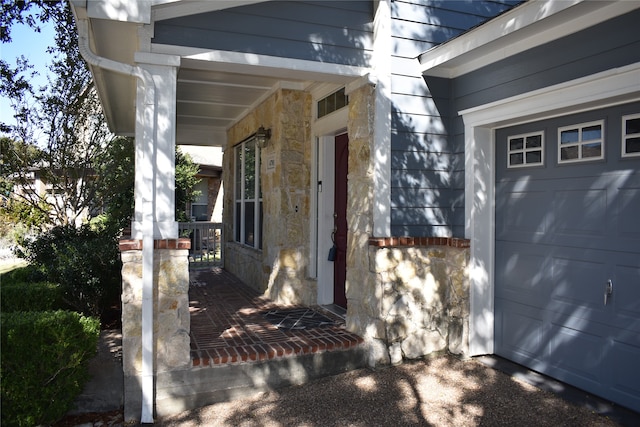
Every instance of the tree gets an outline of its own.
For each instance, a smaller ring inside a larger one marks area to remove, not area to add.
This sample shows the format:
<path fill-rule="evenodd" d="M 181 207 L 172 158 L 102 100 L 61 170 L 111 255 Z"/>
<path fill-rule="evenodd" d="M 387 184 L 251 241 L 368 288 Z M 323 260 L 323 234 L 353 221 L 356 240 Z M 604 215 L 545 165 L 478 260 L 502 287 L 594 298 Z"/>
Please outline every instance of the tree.
<path fill-rule="evenodd" d="M 52 22 L 55 29 L 54 45 L 48 49 L 55 56 L 48 73 L 49 86 L 38 90 L 31 85 L 30 78 L 35 72 L 24 58 L 18 58 L 15 67 L 0 60 L 0 94 L 10 100 L 14 109 L 15 125 L 2 123 L 0 130 L 10 135 L 2 138 L 2 173 L 0 184 L 3 196 L 12 203 L 5 203 L 4 209 L 9 209 L 15 219 L 40 218 L 44 228 L 57 225 L 79 226 L 82 219 L 89 219 L 100 214 L 106 214 L 107 222 L 123 227 L 133 214 L 134 150 L 132 139 L 115 136 L 109 132 L 90 72 L 79 51 L 73 17 L 68 2 L 36 0 L 27 2 L 23 1 L 1 0 L 2 9 L 0 41 L 11 41 L 11 26 L 16 23 L 25 23 L 38 32 L 42 22 Z M 195 195 L 192 188 L 199 180 L 195 178 L 198 168 L 189 157 L 176 150 L 176 219 L 188 220 L 184 207 Z M 39 191 L 32 184 L 36 174 L 46 185 L 46 193 Z"/>
<path fill-rule="evenodd" d="M 79 52 L 72 14 L 68 2 L 7 2 L 3 0 L 3 22 L 2 41 L 10 40 L 10 30 L 12 22 L 25 22 L 37 30 L 39 20 L 50 20 L 55 28 L 55 42 L 48 50 L 54 57 L 47 77 L 48 87 L 37 89 L 31 86 L 29 78 L 33 70 L 23 58 L 17 60 L 17 65 L 13 68 L 3 61 L 1 65 L 0 82 L 0 93 L 11 101 L 15 112 L 16 124 L 3 124 L 1 128 L 12 136 L 15 144 L 6 144 L 7 151 L 3 151 L 3 162 L 5 157 L 15 160 L 14 168 L 8 173 L 3 170 L 3 180 L 12 182 L 23 191 L 13 193 L 21 202 L 48 214 L 46 225 L 79 224 L 81 218 L 94 216 L 100 207 L 95 203 L 102 184 L 97 177 L 97 172 L 114 137 L 108 129 L 89 70 Z M 40 154 L 36 157 L 21 157 L 18 152 L 11 151 L 26 146 L 38 148 Z M 32 186 L 35 173 L 46 186 L 46 192 Z"/>
<path fill-rule="evenodd" d="M 184 222 L 189 221 L 190 216 L 187 210 L 187 204 L 195 200 L 199 195 L 199 191 L 194 191 L 195 185 L 199 183 L 200 179 L 195 176 L 199 171 L 199 166 L 193 162 L 189 154 L 183 153 L 176 146 L 176 176 L 175 207 L 176 211 L 175 216 L 176 220 Z"/>

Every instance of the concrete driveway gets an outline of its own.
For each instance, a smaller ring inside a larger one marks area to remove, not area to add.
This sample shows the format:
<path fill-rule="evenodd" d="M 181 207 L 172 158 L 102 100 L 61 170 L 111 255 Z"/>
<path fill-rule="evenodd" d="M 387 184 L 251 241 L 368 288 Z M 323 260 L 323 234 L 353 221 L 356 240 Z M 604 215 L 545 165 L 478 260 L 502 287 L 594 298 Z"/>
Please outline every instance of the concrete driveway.
<path fill-rule="evenodd" d="M 485 360 L 474 359 L 463 361 L 451 356 L 444 355 L 430 359 L 377 370 L 364 369 L 322 379 L 305 385 L 292 387 L 233 402 L 216 404 L 162 419 L 156 423 L 160 426 L 437 426 L 600 426 L 640 425 L 638 414 L 617 410 L 596 399 L 588 398 L 575 404 L 551 392 L 543 390 L 528 382 L 537 382 L 541 386 L 567 392 L 568 388 L 523 370 L 513 376 L 487 365 L 497 363 L 492 357 Z M 598 415 L 596 409 L 609 415 Z"/>

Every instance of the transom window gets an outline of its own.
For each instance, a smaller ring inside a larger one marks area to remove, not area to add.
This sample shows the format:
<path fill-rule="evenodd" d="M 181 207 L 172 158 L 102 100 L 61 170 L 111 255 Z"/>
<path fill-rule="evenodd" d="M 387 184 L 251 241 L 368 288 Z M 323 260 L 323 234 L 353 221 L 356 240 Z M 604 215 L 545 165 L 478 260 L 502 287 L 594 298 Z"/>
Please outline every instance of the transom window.
<path fill-rule="evenodd" d="M 317 102 L 317 118 L 323 117 L 348 105 L 348 97 L 345 92 L 345 88 L 341 88 L 341 89 L 329 95 L 322 99 Z"/>
<path fill-rule="evenodd" d="M 508 138 L 508 146 L 507 167 L 511 168 L 531 166 L 542 165 L 544 162 L 544 134 L 541 130 L 541 132 L 512 136 Z"/>
<path fill-rule="evenodd" d="M 260 178 L 260 150 L 257 146 L 256 139 L 253 137 L 235 146 L 235 202 L 234 229 L 235 241 L 257 249 L 262 249 L 263 205 Z"/>
<path fill-rule="evenodd" d="M 640 156 L 640 113 L 638 114 L 630 115 L 622 117 L 622 157 L 636 157 Z"/>
<path fill-rule="evenodd" d="M 604 158 L 604 120 L 559 128 L 558 131 L 558 163 L 565 163 L 596 160 Z"/>

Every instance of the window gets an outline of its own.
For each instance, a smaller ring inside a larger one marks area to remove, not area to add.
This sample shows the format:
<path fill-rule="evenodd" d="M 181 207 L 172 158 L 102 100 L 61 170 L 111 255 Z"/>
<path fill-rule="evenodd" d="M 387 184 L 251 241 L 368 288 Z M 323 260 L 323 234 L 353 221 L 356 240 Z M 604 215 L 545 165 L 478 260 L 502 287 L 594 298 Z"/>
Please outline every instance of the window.
<path fill-rule="evenodd" d="M 191 215 L 192 220 L 199 221 L 207 221 L 210 219 L 207 214 L 208 214 L 208 179 L 204 177 L 199 183 L 194 186 L 194 190 L 198 192 L 198 194 L 194 201 L 191 204 Z"/>
<path fill-rule="evenodd" d="M 514 136 L 508 138 L 508 146 L 507 167 L 510 168 L 543 165 L 544 161 L 544 144 L 543 131 L 534 133 Z"/>
<path fill-rule="evenodd" d="M 322 99 L 317 102 L 317 118 L 320 118 L 340 109 L 348 105 L 348 97 L 345 93 L 345 88 L 343 88 L 329 95 Z"/>
<path fill-rule="evenodd" d="M 262 223 L 263 219 L 262 208 L 262 197 L 260 179 L 260 151 L 253 137 L 235 146 L 235 214 L 234 233 L 236 241 L 257 249 L 262 249 Z"/>
<path fill-rule="evenodd" d="M 559 128 L 558 133 L 559 137 L 558 150 L 558 163 L 565 163 L 595 160 L 604 158 L 604 121 L 600 121 L 585 123 L 577 125 Z"/>
<path fill-rule="evenodd" d="M 640 114 L 635 114 L 622 117 L 622 157 L 633 157 L 640 156 Z"/>

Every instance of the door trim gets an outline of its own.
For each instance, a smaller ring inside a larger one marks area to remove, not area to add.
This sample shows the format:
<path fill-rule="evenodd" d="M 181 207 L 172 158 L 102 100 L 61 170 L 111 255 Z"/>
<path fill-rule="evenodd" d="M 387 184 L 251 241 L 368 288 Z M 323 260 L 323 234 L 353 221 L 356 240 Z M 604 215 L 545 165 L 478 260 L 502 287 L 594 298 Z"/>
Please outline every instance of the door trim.
<path fill-rule="evenodd" d="M 334 289 L 333 263 L 328 260 L 328 254 L 332 245 L 331 234 L 333 227 L 335 172 L 333 162 L 335 154 L 335 135 L 324 135 L 318 139 L 318 183 L 322 181 L 322 192 L 316 184 L 317 208 L 317 259 L 313 261 L 317 264 L 317 302 L 321 305 L 333 303 Z"/>
<path fill-rule="evenodd" d="M 310 243 L 309 276 L 316 279 L 317 293 L 317 305 L 333 304 L 334 292 L 333 263 L 328 260 L 328 253 L 332 246 L 331 235 L 333 228 L 335 169 L 334 171 L 335 141 L 336 135 L 347 133 L 348 114 L 350 105 L 313 122 L 313 142 L 314 143 L 311 175 L 312 179 L 310 186 L 311 205 L 310 218 Z M 313 114 L 315 118 L 316 100 L 335 90 L 339 89 L 339 85 L 322 85 L 313 95 Z M 318 182 L 322 182 L 322 192 L 319 188 Z"/>

